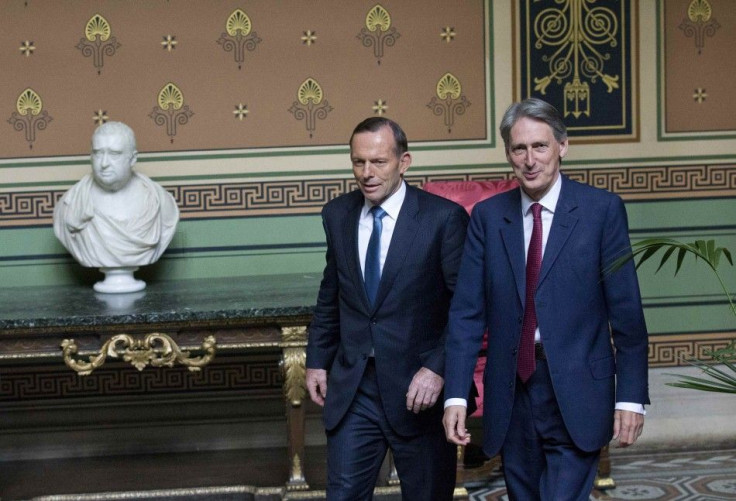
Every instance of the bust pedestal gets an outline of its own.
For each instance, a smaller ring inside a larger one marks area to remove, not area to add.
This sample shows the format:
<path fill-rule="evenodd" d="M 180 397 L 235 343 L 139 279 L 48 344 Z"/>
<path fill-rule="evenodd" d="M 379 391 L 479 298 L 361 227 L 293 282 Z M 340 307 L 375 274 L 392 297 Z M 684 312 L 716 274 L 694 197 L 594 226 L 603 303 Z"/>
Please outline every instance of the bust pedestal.
<path fill-rule="evenodd" d="M 94 290 L 101 293 L 127 293 L 141 291 L 146 287 L 146 283 L 142 280 L 138 280 L 133 277 L 133 274 L 139 267 L 117 267 L 113 268 L 107 267 L 103 267 L 99 270 L 105 274 L 105 279 L 94 284 Z"/>

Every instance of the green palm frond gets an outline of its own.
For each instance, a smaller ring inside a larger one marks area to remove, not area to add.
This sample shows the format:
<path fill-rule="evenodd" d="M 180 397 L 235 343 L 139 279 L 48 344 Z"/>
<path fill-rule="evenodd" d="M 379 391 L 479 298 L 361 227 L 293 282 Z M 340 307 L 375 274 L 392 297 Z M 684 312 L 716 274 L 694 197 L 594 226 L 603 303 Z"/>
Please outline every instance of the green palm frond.
<path fill-rule="evenodd" d="M 697 240 L 693 242 L 687 243 L 667 238 L 650 238 L 638 242 L 632 245 L 632 250 L 617 259 L 604 269 L 604 276 L 609 276 L 618 270 L 627 262 L 635 260 L 637 270 L 642 264 L 655 256 L 658 252 L 663 251 L 656 273 L 674 256 L 676 260 L 675 275 L 680 271 L 686 256 L 690 254 L 694 255 L 696 261 L 701 260 L 712 270 L 718 280 L 727 299 L 732 313 L 736 316 L 736 306 L 732 297 L 717 269 L 723 256 L 733 267 L 733 257 L 729 249 L 716 246 L 715 240 Z"/>
<path fill-rule="evenodd" d="M 655 274 L 674 256 L 675 261 L 675 277 L 680 270 L 687 255 L 692 254 L 696 261 L 701 260 L 713 271 L 727 299 L 732 313 L 736 318 L 736 306 L 733 298 L 717 269 L 723 257 L 733 267 L 733 256 L 727 248 L 717 246 L 714 240 L 698 240 L 687 243 L 667 238 L 649 238 L 633 244 L 630 252 L 617 259 L 604 269 L 604 277 L 611 275 L 630 261 L 634 261 L 636 269 L 662 251 L 661 257 Z M 727 347 L 715 350 L 707 350 L 702 353 L 713 361 L 707 362 L 692 358 L 684 361 L 702 370 L 703 377 L 667 374 L 680 378 L 678 382 L 665 383 L 670 386 L 705 391 L 736 394 L 736 340 L 733 340 Z"/>

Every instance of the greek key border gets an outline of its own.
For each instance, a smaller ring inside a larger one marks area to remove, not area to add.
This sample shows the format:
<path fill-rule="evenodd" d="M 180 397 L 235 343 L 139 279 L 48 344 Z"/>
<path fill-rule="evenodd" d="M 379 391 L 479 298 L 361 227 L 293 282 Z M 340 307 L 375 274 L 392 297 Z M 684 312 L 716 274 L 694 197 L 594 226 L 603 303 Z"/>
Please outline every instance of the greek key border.
<path fill-rule="evenodd" d="M 353 178 L 340 179 L 318 179 L 283 181 L 264 181 L 166 186 L 179 204 L 182 219 L 228 218 L 255 217 L 269 215 L 298 215 L 318 213 L 327 201 L 356 187 Z M 677 165 L 607 168 L 602 169 L 566 167 L 563 171 L 573 179 L 618 193 L 626 200 L 701 199 L 736 195 L 736 164 L 720 165 Z M 66 190 L 18 191 L 0 193 L 0 227 L 6 228 L 51 225 L 54 206 Z M 427 181 L 450 180 L 478 180 L 505 179 L 511 177 L 511 171 L 502 173 L 444 174 L 411 175 L 406 178 L 413 185 L 420 186 Z"/>
<path fill-rule="evenodd" d="M 709 360 L 708 352 L 726 347 L 736 336 L 736 331 L 726 332 L 691 334 L 650 335 L 649 340 L 648 352 L 649 368 L 685 366 L 689 365 L 686 360 L 696 358 L 703 360 Z"/>

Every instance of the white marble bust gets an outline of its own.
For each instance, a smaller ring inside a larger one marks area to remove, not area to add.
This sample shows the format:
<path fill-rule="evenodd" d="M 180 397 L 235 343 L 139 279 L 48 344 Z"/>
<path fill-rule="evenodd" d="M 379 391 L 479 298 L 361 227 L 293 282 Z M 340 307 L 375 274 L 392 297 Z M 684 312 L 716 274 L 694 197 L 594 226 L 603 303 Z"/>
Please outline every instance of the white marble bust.
<path fill-rule="evenodd" d="M 66 192 L 56 206 L 54 212 L 54 231 L 56 236 L 77 261 L 85 267 L 100 267 L 105 274 L 110 269 L 121 269 L 134 271 L 138 266 L 151 264 L 157 261 L 172 239 L 180 215 L 174 198 L 159 185 L 146 176 L 133 170 L 137 157 L 135 136 L 131 128 L 121 122 L 108 122 L 98 127 L 93 134 L 91 156 L 92 171 Z M 95 286 L 96 290 L 103 292 L 130 292 L 144 288 L 146 284 L 139 281 L 135 288 L 130 284 L 123 290 L 104 290 L 105 286 Z"/>

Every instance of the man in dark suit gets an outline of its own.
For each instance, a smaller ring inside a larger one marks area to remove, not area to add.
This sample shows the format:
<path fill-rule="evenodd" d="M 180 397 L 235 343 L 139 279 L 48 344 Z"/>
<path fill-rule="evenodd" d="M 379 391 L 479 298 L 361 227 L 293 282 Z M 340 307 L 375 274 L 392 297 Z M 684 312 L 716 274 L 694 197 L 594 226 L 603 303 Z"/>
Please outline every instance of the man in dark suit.
<path fill-rule="evenodd" d="M 308 337 L 306 384 L 313 402 L 324 406 L 323 416 L 327 435 L 328 499 L 352 501 L 371 499 L 378 472 L 389 447 L 393 455 L 404 499 L 439 501 L 452 498 L 455 478 L 455 447 L 446 441 L 442 424 L 442 404 L 435 405 L 444 386 L 444 330 L 466 233 L 467 215 L 459 205 L 405 184 L 403 176 L 411 164 L 406 137 L 399 125 L 385 118 L 373 117 L 358 124 L 350 139 L 350 152 L 353 170 L 359 189 L 331 200 L 321 212 L 327 240 L 326 265 Z"/>
<path fill-rule="evenodd" d="M 512 105 L 505 113 L 500 126 L 507 158 L 521 187 L 476 204 L 472 214 L 448 327 L 444 424 L 449 442 L 467 444 L 465 403 L 484 329 L 489 329 L 484 393 L 483 436 L 485 453 L 492 456 L 501 451 L 508 492 L 511 500 L 587 500 L 591 491 L 601 448 L 614 436 L 622 447 L 634 443 L 643 429 L 644 404 L 648 404 L 647 363 L 647 335 L 635 270 L 632 264 L 609 276 L 604 272 L 607 265 L 630 249 L 626 211 L 619 196 L 571 180 L 558 171 L 568 148 L 567 130 L 555 107 L 533 98 Z"/>

